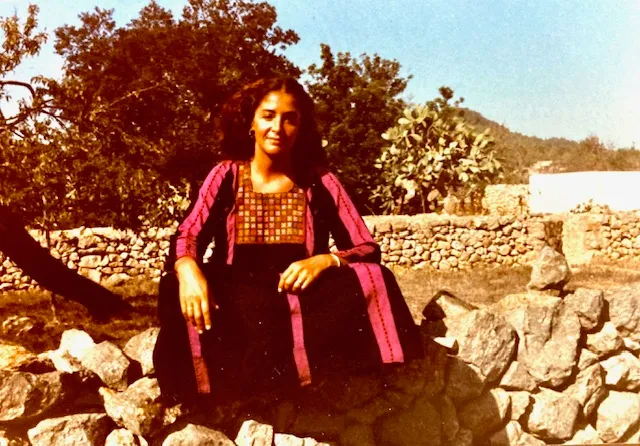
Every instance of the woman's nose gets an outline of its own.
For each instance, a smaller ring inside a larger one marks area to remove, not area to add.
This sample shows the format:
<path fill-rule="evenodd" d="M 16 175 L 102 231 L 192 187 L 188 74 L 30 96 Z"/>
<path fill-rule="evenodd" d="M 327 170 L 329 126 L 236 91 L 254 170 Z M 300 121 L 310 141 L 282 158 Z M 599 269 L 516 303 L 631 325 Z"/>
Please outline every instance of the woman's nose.
<path fill-rule="evenodd" d="M 277 132 L 278 131 L 280 130 L 281 124 L 281 117 L 278 116 L 273 119 L 272 129 Z"/>

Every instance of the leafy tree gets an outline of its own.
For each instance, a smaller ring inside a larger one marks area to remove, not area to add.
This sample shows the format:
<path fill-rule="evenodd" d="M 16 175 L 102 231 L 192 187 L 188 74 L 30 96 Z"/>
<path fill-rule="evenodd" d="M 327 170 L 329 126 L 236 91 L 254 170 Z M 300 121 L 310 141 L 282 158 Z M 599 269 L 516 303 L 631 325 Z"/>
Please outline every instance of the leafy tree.
<path fill-rule="evenodd" d="M 10 206 L 16 214 L 26 216 L 31 221 L 46 229 L 51 227 L 54 216 L 52 211 L 60 204 L 60 197 L 64 197 L 65 181 L 64 176 L 57 175 L 56 168 L 60 153 L 51 146 L 49 137 L 57 132 L 51 125 L 56 119 L 55 111 L 51 105 L 51 99 L 46 90 L 46 79 L 38 77 L 28 81 L 12 78 L 13 72 L 25 58 L 37 55 L 46 39 L 46 34 L 37 31 L 37 6 L 29 5 L 26 18 L 22 24 L 17 15 L 0 19 L 0 27 L 4 35 L 0 57 L 0 101 L 11 100 L 11 92 L 26 93 L 17 103 L 19 109 L 14 114 L 8 115 L 0 110 L 0 144 L 3 149 L 0 153 L 0 176 L 4 179 L 0 183 L 0 206 Z"/>
<path fill-rule="evenodd" d="M 316 111 L 320 130 L 328 144 L 326 148 L 330 165 L 339 175 L 360 211 L 364 213 L 377 213 L 380 209 L 380 202 L 372 201 L 371 193 L 381 182 L 379 172 L 373 167 L 383 145 L 379 135 L 392 125 L 405 104 L 399 97 L 406 87 L 410 77 L 405 78 L 400 76 L 400 64 L 394 60 L 387 60 L 377 55 L 371 56 L 364 54 L 357 58 L 352 57 L 350 53 L 339 53 L 335 56 L 328 45 L 321 44 L 321 65 L 312 64 L 308 69 L 310 80 L 307 84 L 309 91 L 316 103 Z"/>
<path fill-rule="evenodd" d="M 197 192 L 197 185 L 218 158 L 217 139 L 212 130 L 223 102 L 242 85 L 263 76 L 277 74 L 299 75 L 300 71 L 279 52 L 299 39 L 295 32 L 277 27 L 275 9 L 266 3 L 231 0 L 190 0 L 179 20 L 153 1 L 141 10 L 139 16 L 123 27 L 115 26 L 112 10 L 99 9 L 81 14 L 80 26 L 64 26 L 56 30 L 55 50 L 66 59 L 61 80 L 37 79 L 39 88 L 31 87 L 33 101 L 13 121 L 11 133 L 3 132 L 3 137 L 12 150 L 1 161 L 2 166 L 13 166 L 4 200 L 24 204 L 23 214 L 31 221 L 34 217 L 28 206 L 43 214 L 44 201 L 55 207 L 46 215 L 61 226 L 104 225 L 137 227 L 146 219 L 164 225 L 179 212 L 176 196 Z M 6 27 L 18 37 L 6 40 L 25 54 L 35 54 L 45 36 L 37 33 L 39 40 L 34 40 L 37 8 L 33 7 L 25 28 L 16 34 L 17 18 L 10 19 Z"/>
<path fill-rule="evenodd" d="M 405 109 L 396 126 L 389 129 L 381 137 L 390 144 L 384 148 L 375 166 L 382 171 L 381 177 L 385 182 L 376 190 L 376 194 L 384 200 L 387 212 L 408 213 L 436 211 L 441 204 L 442 198 L 462 190 L 466 196 L 472 195 L 484 184 L 496 178 L 499 174 L 501 165 L 495 158 L 492 139 L 488 135 L 488 131 L 479 133 L 462 119 L 459 106 L 463 98 L 451 105 L 449 101 L 453 98 L 453 91 L 447 87 L 440 87 L 440 97 L 424 105 L 417 105 Z"/>

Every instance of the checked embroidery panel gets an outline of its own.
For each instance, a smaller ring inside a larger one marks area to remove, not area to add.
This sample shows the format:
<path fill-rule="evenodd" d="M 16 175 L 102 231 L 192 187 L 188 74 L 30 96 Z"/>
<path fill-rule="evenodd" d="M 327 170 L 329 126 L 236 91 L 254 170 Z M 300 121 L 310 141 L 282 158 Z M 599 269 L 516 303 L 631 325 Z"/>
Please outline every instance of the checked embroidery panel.
<path fill-rule="evenodd" d="M 236 244 L 263 244 L 294 243 L 299 244 L 305 242 L 305 213 L 306 197 L 304 191 L 296 185 L 291 191 L 282 193 L 258 193 L 253 191 L 250 175 L 250 170 L 246 164 L 240 164 L 239 169 L 240 182 L 236 198 L 237 211 L 236 216 Z"/>

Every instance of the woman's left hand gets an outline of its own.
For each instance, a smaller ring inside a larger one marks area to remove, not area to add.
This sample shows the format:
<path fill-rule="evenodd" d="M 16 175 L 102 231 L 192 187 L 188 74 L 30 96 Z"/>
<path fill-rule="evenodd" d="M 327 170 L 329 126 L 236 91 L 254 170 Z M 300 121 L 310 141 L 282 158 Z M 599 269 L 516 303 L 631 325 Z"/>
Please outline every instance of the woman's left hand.
<path fill-rule="evenodd" d="M 281 276 L 278 286 L 278 292 L 294 293 L 295 294 L 305 290 L 325 269 L 335 265 L 334 259 L 328 254 L 321 254 L 306 259 L 294 262 L 285 270 Z"/>

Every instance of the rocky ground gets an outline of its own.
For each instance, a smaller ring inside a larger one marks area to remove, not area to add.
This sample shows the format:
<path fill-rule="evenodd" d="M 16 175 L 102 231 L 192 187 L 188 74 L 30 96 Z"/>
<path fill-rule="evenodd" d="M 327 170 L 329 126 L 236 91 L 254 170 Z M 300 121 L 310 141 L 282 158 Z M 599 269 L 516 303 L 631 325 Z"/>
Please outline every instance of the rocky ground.
<path fill-rule="evenodd" d="M 545 250 L 523 285 L 524 275 L 517 275 L 519 292 L 510 292 L 490 302 L 456 298 L 456 292 L 477 293 L 462 279 L 453 292 L 411 294 L 411 289 L 404 287 L 410 301 L 431 302 L 419 318 L 428 356 L 424 359 L 374 376 L 358 376 L 318 383 L 294 396 L 262 396 L 221 406 L 167 406 L 161 399 L 150 356 L 157 334 L 152 315 L 142 322 L 148 326 L 135 328 L 141 321 L 134 319 L 122 327 L 134 334 L 110 340 L 108 324 L 100 331 L 69 329 L 49 341 L 51 348 L 30 349 L 16 340 L 25 339 L 42 329 L 27 316 L 14 315 L 3 322 L 3 333 L 12 333 L 12 342 L 0 342 L 0 445 L 44 444 L 171 445 L 177 444 L 264 445 L 451 445 L 592 444 L 639 441 L 640 435 L 640 287 L 635 283 L 602 289 L 577 286 L 563 258 L 552 250 Z"/>

